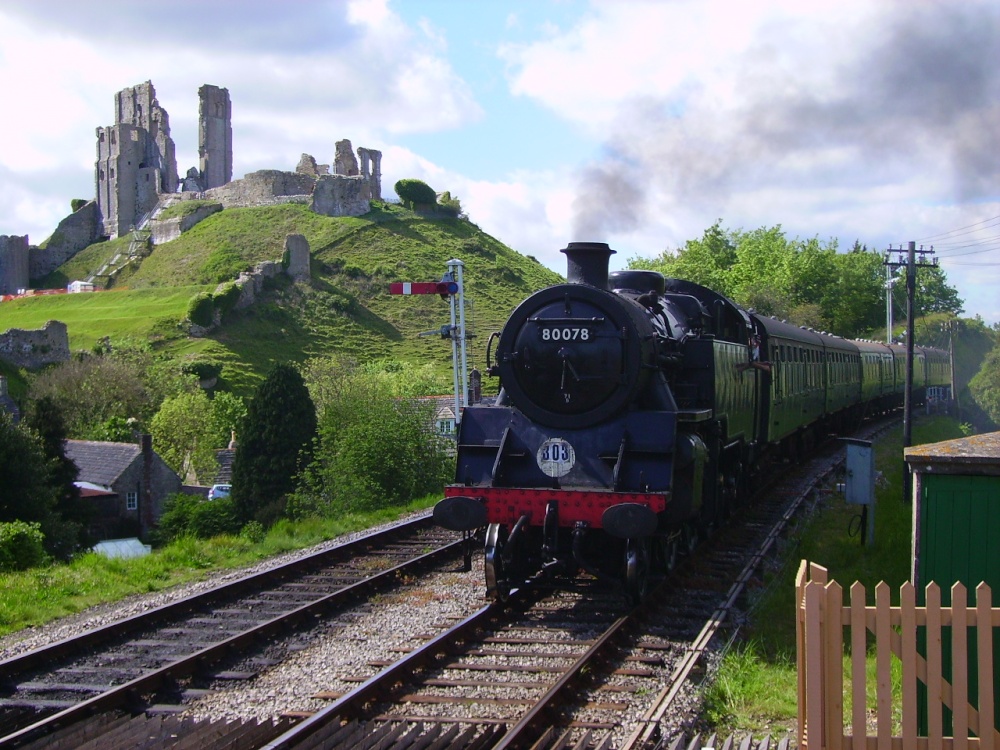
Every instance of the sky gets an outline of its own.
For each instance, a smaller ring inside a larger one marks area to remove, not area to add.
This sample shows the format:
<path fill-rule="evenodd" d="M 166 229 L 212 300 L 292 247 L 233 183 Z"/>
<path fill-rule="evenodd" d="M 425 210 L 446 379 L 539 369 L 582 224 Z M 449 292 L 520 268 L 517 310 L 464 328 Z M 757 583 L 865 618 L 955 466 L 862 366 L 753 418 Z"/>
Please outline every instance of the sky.
<path fill-rule="evenodd" d="M 0 235 L 27 235 L 34 245 L 50 235 L 75 198 L 94 198 L 95 128 L 112 124 L 116 91 L 150 80 L 168 116 L 180 173 L 197 164 L 197 89 L 207 83 L 229 89 L 233 115 L 234 178 L 259 169 L 294 169 L 303 152 L 331 164 L 336 140 L 382 151 L 383 198 L 395 199 L 392 186 L 400 178 L 418 178 L 459 198 L 473 223 L 516 250 L 565 274 L 564 248 L 569 241 L 607 241 L 616 252 L 611 267 L 679 248 L 718 221 L 728 230 L 781 226 L 789 238 L 832 240 L 844 251 L 859 241 L 870 248 L 931 247 L 970 315 L 1000 323 L 1000 4 L 992 0 L 308 0 L 104 0 L 97 6 L 77 0 L 3 0 L 0 11 Z"/>

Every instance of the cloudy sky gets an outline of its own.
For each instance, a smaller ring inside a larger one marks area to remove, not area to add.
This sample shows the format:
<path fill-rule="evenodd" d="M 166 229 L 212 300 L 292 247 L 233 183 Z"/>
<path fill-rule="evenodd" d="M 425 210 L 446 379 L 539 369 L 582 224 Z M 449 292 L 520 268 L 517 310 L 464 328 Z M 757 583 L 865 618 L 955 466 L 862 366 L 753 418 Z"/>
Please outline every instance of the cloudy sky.
<path fill-rule="evenodd" d="M 32 244 L 45 239 L 68 210 L 70 199 L 94 196 L 95 127 L 112 124 L 114 92 L 150 79 L 169 117 L 180 173 L 197 164 L 197 88 L 206 82 L 229 89 L 233 106 L 234 177 L 263 168 L 293 169 L 303 152 L 329 164 L 337 139 L 382 151 L 384 197 L 402 177 L 416 177 L 458 196 L 474 223 L 514 248 L 564 273 L 562 249 L 568 241 L 607 241 L 617 250 L 616 268 L 634 256 L 653 256 L 697 237 L 718 219 L 729 229 L 781 225 L 789 237 L 836 239 L 844 250 L 857 240 L 879 250 L 911 241 L 934 249 L 969 313 L 1000 322 L 1000 4 L 992 0 L 657 0 L 170 0 L 102 0 L 99 12 L 81 0 L 3 0 L 0 20 L 0 234 L 29 235 Z"/>

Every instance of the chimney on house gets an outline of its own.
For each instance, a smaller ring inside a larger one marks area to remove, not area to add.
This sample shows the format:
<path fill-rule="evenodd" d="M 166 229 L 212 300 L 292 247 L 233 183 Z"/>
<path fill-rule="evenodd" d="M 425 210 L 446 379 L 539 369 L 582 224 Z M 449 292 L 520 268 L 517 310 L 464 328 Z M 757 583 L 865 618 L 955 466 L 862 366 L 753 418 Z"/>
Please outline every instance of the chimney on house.
<path fill-rule="evenodd" d="M 152 438 L 151 434 L 141 434 L 140 441 L 143 462 L 142 475 L 142 484 L 140 518 L 140 535 L 145 538 L 152 530 L 154 523 L 154 511 L 152 497 L 152 469 L 153 459 Z"/>

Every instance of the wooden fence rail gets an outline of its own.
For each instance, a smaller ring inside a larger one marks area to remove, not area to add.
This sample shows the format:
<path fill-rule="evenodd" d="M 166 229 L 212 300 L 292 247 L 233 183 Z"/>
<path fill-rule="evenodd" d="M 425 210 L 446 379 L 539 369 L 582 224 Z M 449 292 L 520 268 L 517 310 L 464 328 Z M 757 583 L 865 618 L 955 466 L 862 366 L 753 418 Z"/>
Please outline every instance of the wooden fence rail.
<path fill-rule="evenodd" d="M 865 586 L 856 582 L 850 588 L 850 602 L 844 605 L 842 586 L 828 579 L 827 569 L 802 561 L 796 579 L 797 594 L 798 732 L 800 747 L 810 750 L 1000 750 L 1000 734 L 994 724 L 994 628 L 1000 626 L 1000 608 L 992 608 L 990 587 L 983 582 L 975 589 L 976 604 L 969 607 L 966 586 L 957 582 L 951 589 L 951 606 L 942 606 L 940 587 L 933 582 L 925 587 L 925 606 L 917 606 L 915 586 L 908 582 L 899 589 L 899 606 L 891 606 L 889 586 L 883 582 L 875 587 L 875 606 L 867 606 Z M 869 710 L 866 659 L 872 642 L 875 656 L 874 704 Z M 849 629 L 850 657 L 849 685 L 845 689 L 844 628 Z M 898 699 L 893 696 L 892 657 L 900 661 Z M 844 694 L 851 697 L 850 723 L 844 723 Z M 969 670 L 970 657 L 977 672 L 970 691 Z M 927 729 L 918 733 L 921 712 Z M 893 734 L 894 720 L 902 732 Z"/>

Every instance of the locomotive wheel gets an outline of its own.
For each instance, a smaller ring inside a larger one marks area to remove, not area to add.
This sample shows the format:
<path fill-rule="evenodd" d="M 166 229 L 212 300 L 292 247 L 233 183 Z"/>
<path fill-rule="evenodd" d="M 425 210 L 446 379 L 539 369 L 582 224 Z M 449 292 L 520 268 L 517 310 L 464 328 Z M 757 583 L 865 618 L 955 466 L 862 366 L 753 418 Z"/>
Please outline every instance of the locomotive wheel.
<path fill-rule="evenodd" d="M 681 536 L 679 546 L 682 554 L 687 555 L 693 554 L 697 548 L 700 540 L 698 530 L 695 524 L 691 522 L 685 522 L 682 527 L 681 532 Z"/>
<path fill-rule="evenodd" d="M 493 523 L 488 526 L 486 534 L 484 555 L 485 559 L 485 573 L 487 596 L 496 601 L 506 601 L 510 592 L 510 579 L 504 559 L 504 547 L 501 537 L 503 530 L 499 523 Z"/>
<path fill-rule="evenodd" d="M 650 571 L 650 549 L 648 539 L 628 539 L 626 553 L 626 593 L 631 604 L 638 605 L 643 599 L 648 591 Z"/>
<path fill-rule="evenodd" d="M 668 573 L 672 571 L 676 566 L 679 554 L 679 533 L 674 533 L 667 536 L 661 537 L 658 541 L 659 551 L 662 558 L 663 570 Z"/>

